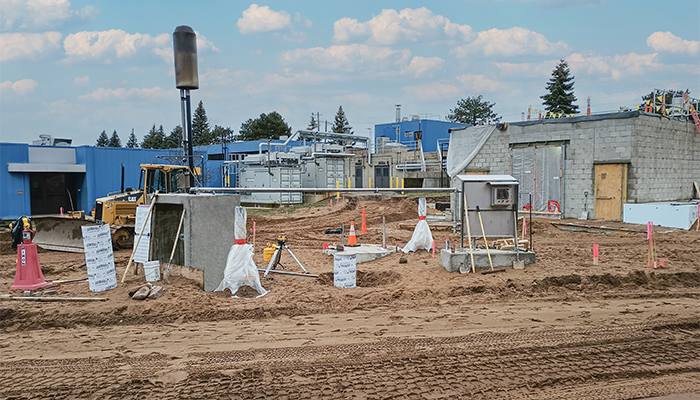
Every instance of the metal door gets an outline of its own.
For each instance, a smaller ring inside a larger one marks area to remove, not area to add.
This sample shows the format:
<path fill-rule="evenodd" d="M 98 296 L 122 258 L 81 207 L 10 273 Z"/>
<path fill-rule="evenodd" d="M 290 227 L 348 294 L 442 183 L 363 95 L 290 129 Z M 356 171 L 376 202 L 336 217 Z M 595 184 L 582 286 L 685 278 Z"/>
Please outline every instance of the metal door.
<path fill-rule="evenodd" d="M 389 165 L 376 165 L 375 168 L 375 188 L 389 188 L 390 184 L 389 169 Z"/>
<path fill-rule="evenodd" d="M 627 164 L 600 164 L 595 166 L 595 197 L 594 207 L 595 219 L 600 219 L 618 221 L 622 220 L 622 211 L 623 205 L 626 200 L 627 170 Z"/>
<path fill-rule="evenodd" d="M 325 159 L 326 161 L 326 188 L 336 188 L 338 184 L 340 188 L 345 188 L 344 160 L 341 158 L 333 158 L 329 157 Z"/>
<path fill-rule="evenodd" d="M 360 166 L 355 166 L 355 188 L 362 188 L 363 186 L 363 168 L 360 164 Z"/>

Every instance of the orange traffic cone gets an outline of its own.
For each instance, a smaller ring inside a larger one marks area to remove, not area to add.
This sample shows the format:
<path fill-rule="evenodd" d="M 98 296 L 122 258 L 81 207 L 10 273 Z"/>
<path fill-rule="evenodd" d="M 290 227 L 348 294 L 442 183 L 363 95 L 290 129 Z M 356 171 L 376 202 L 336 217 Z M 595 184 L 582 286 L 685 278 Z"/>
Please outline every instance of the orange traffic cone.
<path fill-rule="evenodd" d="M 363 206 L 362 213 L 362 220 L 361 233 L 363 234 L 367 234 L 366 219 L 365 206 Z"/>
<path fill-rule="evenodd" d="M 12 290 L 32 290 L 44 287 L 49 284 L 45 282 L 38 260 L 37 245 L 32 243 L 28 231 L 23 231 L 23 244 L 17 245 L 17 266 L 14 284 L 9 288 Z"/>
<path fill-rule="evenodd" d="M 356 234 L 355 232 L 354 221 L 351 221 L 350 234 L 349 232 L 348 242 L 348 246 L 356 246 L 357 244 Z"/>

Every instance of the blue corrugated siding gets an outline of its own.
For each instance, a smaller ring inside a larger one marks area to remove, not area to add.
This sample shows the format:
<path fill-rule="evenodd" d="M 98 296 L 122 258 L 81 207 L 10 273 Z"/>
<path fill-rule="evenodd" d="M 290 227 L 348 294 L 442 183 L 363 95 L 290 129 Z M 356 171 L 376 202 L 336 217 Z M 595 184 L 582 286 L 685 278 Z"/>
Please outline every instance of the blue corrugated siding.
<path fill-rule="evenodd" d="M 24 163 L 28 162 L 28 144 L 0 143 L 0 219 L 15 219 L 21 216 L 30 214 L 30 186 L 28 174 L 8 172 L 8 163 Z"/>
<path fill-rule="evenodd" d="M 449 134 L 448 129 L 456 127 L 464 127 L 470 125 L 445 121 L 430 120 L 426 119 L 420 121 L 416 120 L 393 123 L 379 124 L 375 125 L 375 146 L 377 137 L 385 136 L 392 140 L 397 140 L 396 129 L 397 125 L 400 131 L 399 142 L 411 146 L 413 145 L 413 136 L 409 137 L 405 137 L 405 132 L 414 132 L 420 130 L 422 131 L 422 143 L 424 152 L 433 152 L 437 151 L 437 139 L 449 139 Z"/>
<path fill-rule="evenodd" d="M 81 146 L 76 148 L 76 160 L 78 164 L 86 163 L 86 176 L 79 195 L 78 208 L 83 209 L 87 212 L 91 211 L 94 205 L 95 199 L 105 196 L 109 193 L 119 191 L 121 187 L 121 164 L 123 163 L 125 168 L 124 183 L 125 187 L 137 188 L 139 184 L 140 170 L 140 164 L 170 164 L 166 161 L 156 157 L 169 154 L 168 150 L 113 148 L 100 148 L 89 146 Z"/>

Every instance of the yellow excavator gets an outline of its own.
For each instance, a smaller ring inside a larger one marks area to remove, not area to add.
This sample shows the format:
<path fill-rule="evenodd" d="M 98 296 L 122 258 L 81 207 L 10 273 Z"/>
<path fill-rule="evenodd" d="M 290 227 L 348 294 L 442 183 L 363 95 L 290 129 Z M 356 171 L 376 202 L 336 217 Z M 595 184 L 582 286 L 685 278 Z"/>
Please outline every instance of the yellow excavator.
<path fill-rule="evenodd" d="M 121 191 L 109 193 L 104 197 L 96 199 L 92 217 L 79 215 L 64 218 L 56 217 L 39 217 L 34 219 L 36 232 L 33 242 L 44 249 L 74 252 L 84 252 L 82 240 L 81 226 L 92 223 L 110 223 L 113 244 L 116 249 L 127 249 L 133 247 L 134 231 L 136 209 L 140 205 L 150 204 L 152 193 L 187 193 L 190 187 L 189 170 L 187 166 L 172 165 L 142 164 L 138 190 L 128 187 Z"/>

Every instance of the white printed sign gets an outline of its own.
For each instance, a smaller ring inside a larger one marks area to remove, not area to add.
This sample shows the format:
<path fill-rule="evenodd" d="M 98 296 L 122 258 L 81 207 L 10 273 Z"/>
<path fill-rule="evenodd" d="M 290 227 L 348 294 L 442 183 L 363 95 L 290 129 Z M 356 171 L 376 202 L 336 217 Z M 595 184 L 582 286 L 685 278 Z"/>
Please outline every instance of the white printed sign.
<path fill-rule="evenodd" d="M 356 285 L 356 255 L 342 255 L 334 254 L 334 286 L 344 288 L 354 288 Z"/>
<path fill-rule="evenodd" d="M 150 215 L 147 221 L 146 218 L 148 214 L 149 206 L 143 205 L 139 205 L 136 210 L 134 243 L 133 245 L 135 249 L 138 242 L 138 248 L 137 248 L 133 258 L 134 262 L 145 263 L 149 261 L 149 255 L 151 231 L 151 220 Z M 144 225 L 144 221 L 146 221 L 146 225 L 142 237 L 139 243 L 139 236 Z"/>
<path fill-rule="evenodd" d="M 82 232 L 89 286 L 90 291 L 95 292 L 99 292 L 117 287 L 117 280 L 112 247 L 112 238 L 109 224 L 101 225 L 87 225 L 81 227 Z"/>

